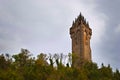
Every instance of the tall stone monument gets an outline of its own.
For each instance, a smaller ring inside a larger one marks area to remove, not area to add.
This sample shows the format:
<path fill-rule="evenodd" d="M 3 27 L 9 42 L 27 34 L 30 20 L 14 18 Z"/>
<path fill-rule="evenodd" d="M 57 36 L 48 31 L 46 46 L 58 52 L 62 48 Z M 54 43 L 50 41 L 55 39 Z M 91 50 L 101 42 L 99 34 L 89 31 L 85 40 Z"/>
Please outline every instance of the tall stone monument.
<path fill-rule="evenodd" d="M 80 67 L 86 62 L 91 62 L 91 52 L 90 41 L 92 33 L 92 31 L 90 27 L 89 26 L 88 22 L 86 22 L 86 20 L 81 14 L 80 12 L 80 14 L 77 18 L 76 20 L 75 18 L 75 22 L 74 20 L 72 26 L 70 29 L 70 33 L 72 41 L 72 56 L 73 54 L 72 59 L 72 66 L 75 67 Z"/>

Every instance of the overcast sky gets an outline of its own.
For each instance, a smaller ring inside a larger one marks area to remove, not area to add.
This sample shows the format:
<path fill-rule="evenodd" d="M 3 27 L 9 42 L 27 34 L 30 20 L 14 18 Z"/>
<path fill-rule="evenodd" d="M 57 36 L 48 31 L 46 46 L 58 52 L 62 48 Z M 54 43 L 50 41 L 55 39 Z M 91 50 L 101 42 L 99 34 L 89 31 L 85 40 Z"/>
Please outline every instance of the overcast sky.
<path fill-rule="evenodd" d="M 34 55 L 36 55 L 42 52 L 45 53 L 60 53 L 67 54 L 72 51 L 71 50 L 71 41 L 69 33 L 69 29 L 71 26 L 73 21 L 79 14 L 81 12 L 89 23 L 92 30 L 93 34 L 91 38 L 92 58 L 94 63 L 95 62 L 99 64 L 99 65 L 102 63 L 107 64 L 111 64 L 112 67 L 120 69 L 120 62 L 119 64 L 120 58 L 120 7 L 120 0 L 0 0 L 0 54 L 3 53 L 8 53 L 12 54 L 19 53 L 21 48 L 25 48 L 29 50 Z"/>

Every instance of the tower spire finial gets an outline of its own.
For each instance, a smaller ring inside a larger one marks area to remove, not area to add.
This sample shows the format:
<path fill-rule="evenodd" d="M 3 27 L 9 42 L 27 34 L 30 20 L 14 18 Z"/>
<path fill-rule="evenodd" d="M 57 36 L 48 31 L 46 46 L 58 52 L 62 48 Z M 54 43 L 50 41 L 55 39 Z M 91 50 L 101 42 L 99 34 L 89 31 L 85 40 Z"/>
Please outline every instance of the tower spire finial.
<path fill-rule="evenodd" d="M 81 11 L 78 17 L 80 21 L 82 18 L 82 16 Z"/>

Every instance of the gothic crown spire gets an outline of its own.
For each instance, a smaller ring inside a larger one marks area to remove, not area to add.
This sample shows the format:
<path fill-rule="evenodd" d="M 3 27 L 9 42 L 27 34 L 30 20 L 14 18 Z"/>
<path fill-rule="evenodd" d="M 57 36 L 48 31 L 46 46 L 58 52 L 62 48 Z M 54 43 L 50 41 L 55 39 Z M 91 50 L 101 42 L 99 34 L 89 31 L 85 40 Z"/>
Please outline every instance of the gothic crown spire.
<path fill-rule="evenodd" d="M 87 22 L 86 21 L 86 20 L 82 14 L 80 13 L 78 17 L 74 19 L 76 20 L 72 22 L 74 23 L 71 25 L 82 24 L 83 24 L 87 26 L 88 27 L 89 27 L 89 23 Z"/>

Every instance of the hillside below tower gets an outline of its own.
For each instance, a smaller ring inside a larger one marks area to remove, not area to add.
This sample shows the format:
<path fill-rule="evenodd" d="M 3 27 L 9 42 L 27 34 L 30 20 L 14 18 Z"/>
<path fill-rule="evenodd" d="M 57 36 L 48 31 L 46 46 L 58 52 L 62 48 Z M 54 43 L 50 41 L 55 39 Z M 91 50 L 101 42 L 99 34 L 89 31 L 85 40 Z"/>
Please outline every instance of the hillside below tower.
<path fill-rule="evenodd" d="M 72 26 L 70 29 L 70 33 L 72 41 L 72 56 L 73 54 L 72 59 L 72 66 L 75 67 L 80 67 L 83 63 L 87 62 L 91 62 L 92 61 L 91 58 L 91 52 L 90 41 L 92 33 L 92 31 L 90 27 L 89 26 L 88 21 L 87 23 L 85 19 L 81 14 L 80 12 L 80 14 L 77 18 L 76 20 L 75 18 L 75 22 L 74 20 Z"/>

